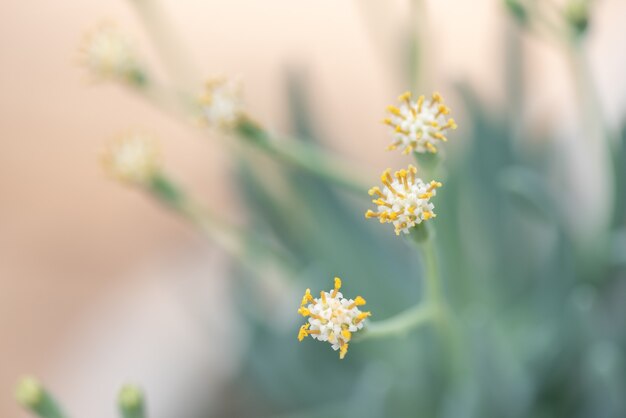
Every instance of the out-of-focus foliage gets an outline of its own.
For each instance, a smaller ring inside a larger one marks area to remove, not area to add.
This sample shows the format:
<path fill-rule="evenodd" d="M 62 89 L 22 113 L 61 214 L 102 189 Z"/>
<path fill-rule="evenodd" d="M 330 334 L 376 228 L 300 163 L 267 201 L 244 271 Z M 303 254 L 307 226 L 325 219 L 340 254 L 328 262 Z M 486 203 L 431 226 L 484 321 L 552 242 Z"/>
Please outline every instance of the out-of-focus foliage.
<path fill-rule="evenodd" d="M 519 67 L 522 63 L 518 39 L 507 44 L 507 105 L 496 108 L 483 102 L 470 85 L 458 84 L 455 89 L 467 116 L 458 135 L 463 135 L 463 150 L 452 139 L 438 156 L 418 156 L 419 168 L 445 184 L 435 199 L 438 217 L 428 222 L 434 226 L 447 301 L 453 313 L 454 347 L 449 348 L 429 324 L 399 337 L 351 342 L 347 358 L 343 361 L 325 344 L 297 341 L 300 319 L 295 312 L 304 289 L 329 289 L 335 275 L 342 277 L 346 294 L 363 294 L 376 321 L 389 318 L 422 300 L 423 267 L 415 249 L 375 222 L 368 222 L 363 216 L 369 197 L 350 195 L 332 185 L 314 166 L 318 160 L 291 159 L 287 165 L 262 157 L 258 148 L 238 156 L 240 188 L 255 241 L 248 244 L 250 260 L 269 256 L 258 244 L 265 241 L 288 259 L 284 269 L 254 271 L 253 262 L 233 269 L 240 309 L 249 334 L 239 374 L 229 383 L 222 403 L 208 407 L 207 416 L 363 418 L 390 417 L 442 417 L 449 418 L 520 417 L 617 418 L 626 416 L 626 151 L 626 125 L 614 139 L 605 131 L 612 164 L 613 204 L 611 220 L 591 234 L 581 234 L 566 216 L 566 209 L 578 206 L 559 182 L 568 175 L 553 176 L 558 156 L 547 138 L 520 138 L 519 108 L 523 102 Z M 330 141 L 319 141 L 314 112 L 308 107 L 306 82 L 296 73 L 286 77 L 293 137 L 317 148 Z M 575 29 L 572 43 L 578 52 L 589 22 L 589 1 L 571 0 L 561 18 Z M 531 26 L 531 11 L 536 14 L 539 1 L 507 1 L 503 3 L 521 27 Z M 162 179 L 152 184 L 152 194 L 171 204 L 183 201 L 183 193 Z M 410 74 L 419 73 L 419 44 L 412 42 L 406 54 Z M 247 122 L 247 138 L 268 146 L 270 137 L 259 127 Z M 268 304 L 265 295 L 270 274 L 286 281 L 279 291 Z M 140 394 L 133 392 L 127 413 L 144 413 Z M 418 85 L 417 76 L 406 85 Z M 582 213 L 579 222 L 593 215 Z"/>
<path fill-rule="evenodd" d="M 541 140 L 523 146 L 542 148 L 520 153 L 511 115 L 486 107 L 467 85 L 457 88 L 471 119 L 467 152 L 457 153 L 445 164 L 445 187 L 438 193 L 436 228 L 446 288 L 461 336 L 461 368 L 451 371 L 435 333 L 427 327 L 402 338 L 354 343 L 346 360 L 340 361 L 335 353 L 320 344 L 297 343 L 297 316 L 289 327 L 283 317 L 274 324 L 258 318 L 255 307 L 247 312 L 253 336 L 242 372 L 232 388 L 235 393 L 254 393 L 245 401 L 223 409 L 234 416 L 339 417 L 532 417 L 619 417 L 626 414 L 626 371 L 624 362 L 626 302 L 624 208 L 626 204 L 624 134 L 614 148 L 617 185 L 613 228 L 602 237 L 613 249 L 599 259 L 581 253 L 563 217 L 562 193 L 545 180 L 553 155 Z M 420 265 L 410 246 L 374 223 L 367 223 L 361 216 L 365 202 L 348 199 L 314 177 L 283 167 L 263 168 L 241 161 L 242 190 L 255 218 L 250 223 L 289 250 L 300 266 L 301 273 L 292 278 L 302 288 L 329 288 L 332 275 L 343 276 L 346 288 L 369 296 L 368 303 L 377 320 L 400 312 L 420 298 Z M 302 83 L 292 76 L 289 90 L 294 134 L 311 142 L 316 138 Z M 242 279 L 242 296 L 256 291 Z M 296 299 L 283 315 L 296 313 Z"/>

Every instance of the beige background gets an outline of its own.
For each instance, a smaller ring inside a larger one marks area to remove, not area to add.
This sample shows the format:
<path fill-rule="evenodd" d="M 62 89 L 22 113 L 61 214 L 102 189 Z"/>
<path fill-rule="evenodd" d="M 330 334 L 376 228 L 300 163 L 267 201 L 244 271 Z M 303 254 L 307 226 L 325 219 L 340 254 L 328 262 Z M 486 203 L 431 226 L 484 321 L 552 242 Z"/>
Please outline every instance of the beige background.
<path fill-rule="evenodd" d="M 229 157 L 224 147 L 113 84 L 92 86 L 77 63 L 77 47 L 85 31 L 103 19 L 114 20 L 137 41 L 146 60 L 164 74 L 131 6 L 123 0 L 64 2 L 3 0 L 0 9 L 0 416 L 23 416 L 12 400 L 13 384 L 22 373 L 36 373 L 64 399 L 75 416 L 113 417 L 112 401 L 116 387 L 126 379 L 141 381 L 149 391 L 156 417 L 167 417 L 170 405 L 196 393 L 202 386 L 204 397 L 211 390 L 206 375 L 215 383 L 236 368 L 236 320 L 215 321 L 212 308 L 229 317 L 228 292 L 223 257 L 186 225 L 139 194 L 106 179 L 96 161 L 104 140 L 129 127 L 144 127 L 161 136 L 168 166 L 213 208 L 235 219 L 237 201 L 228 181 Z M 394 56 L 406 19 L 407 4 L 402 1 L 232 1 L 220 2 L 163 0 L 163 4 L 202 74 L 240 74 L 251 113 L 275 129 L 284 128 L 283 72 L 288 66 L 306 71 L 322 132 L 334 139 L 329 145 L 362 165 L 369 181 L 395 157 L 378 151 L 387 139 L 379 123 L 384 107 L 404 89 Z M 427 2 L 429 37 L 429 89 L 438 89 L 455 105 L 451 81 L 469 81 L 493 104 L 505 101 L 502 76 L 503 34 L 509 22 L 496 0 L 440 0 Z M 530 37 L 524 42 L 530 56 L 526 63 L 528 107 L 522 110 L 530 128 L 575 137 L 577 129 L 572 90 L 564 59 L 556 49 Z M 594 73 L 601 89 L 604 106 L 614 124 L 626 105 L 624 1 L 599 0 L 591 48 Z M 581 155 L 568 157 L 573 165 Z M 215 347 L 218 336 L 225 346 Z"/>

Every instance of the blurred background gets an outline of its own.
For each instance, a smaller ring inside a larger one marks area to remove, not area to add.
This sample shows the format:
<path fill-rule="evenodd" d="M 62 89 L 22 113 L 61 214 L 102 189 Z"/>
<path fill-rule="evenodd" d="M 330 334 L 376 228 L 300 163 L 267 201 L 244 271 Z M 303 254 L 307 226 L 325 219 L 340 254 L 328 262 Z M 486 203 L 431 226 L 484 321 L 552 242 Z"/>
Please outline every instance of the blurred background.
<path fill-rule="evenodd" d="M 61 399 L 72 416 L 115 417 L 114 400 L 119 385 L 133 381 L 146 390 L 151 417 L 286 416 L 302 408 L 315 411 L 315 397 L 335 404 L 348 399 L 361 406 L 331 416 L 572 416 L 617 417 L 626 415 L 624 345 L 626 235 L 615 186 L 625 179 L 609 170 L 611 155 L 584 120 L 592 108 L 599 109 L 608 130 L 621 136 L 626 104 L 625 1 L 594 0 L 583 45 L 597 99 L 578 94 L 572 55 L 557 41 L 523 28 L 501 1 L 493 0 L 386 1 L 158 1 L 202 76 L 233 74 L 242 80 L 248 112 L 272 130 L 314 136 L 328 149 L 354 162 L 364 183 L 374 185 L 383 168 L 406 166 L 406 157 L 382 151 L 390 136 L 380 120 L 397 95 L 413 85 L 422 93 L 441 90 L 461 128 L 450 136 L 448 170 L 450 193 L 436 200 L 447 282 L 459 310 L 468 313 L 469 352 L 475 353 L 477 371 L 469 384 L 446 386 L 434 366 L 425 369 L 415 357 L 437 356 L 432 337 L 421 333 L 391 345 L 403 345 L 396 365 L 384 344 L 354 345 L 344 364 L 327 347 L 308 341 L 281 354 L 267 340 L 271 332 L 251 323 L 242 300 L 259 291 L 246 288 L 246 276 L 219 248 L 144 193 L 117 184 L 103 173 L 97 158 L 105 140 L 130 127 L 146 128 L 160 137 L 169 172 L 209 207 L 235 224 L 250 223 L 265 232 L 253 183 L 218 135 L 210 137 L 114 83 L 93 83 L 78 63 L 78 46 L 85 33 L 103 20 L 115 21 L 134 41 L 157 76 L 165 73 L 130 1 L 59 3 L 7 0 L 0 3 L 0 144 L 0 416 L 27 417 L 13 399 L 14 385 L 23 373 L 36 374 Z M 352 247 L 347 237 L 341 250 L 355 253 L 345 263 L 325 261 L 321 248 L 293 250 L 304 272 L 292 289 L 277 284 L 267 292 L 292 300 L 293 309 L 279 312 L 274 341 L 295 340 L 298 319 L 294 315 L 302 288 L 329 288 L 334 274 L 344 277 L 349 294 L 362 293 L 382 320 L 419 298 L 419 284 L 404 277 L 359 277 L 358 260 L 393 238 L 390 229 L 362 220 L 368 200 L 347 198 L 312 179 L 298 179 L 321 195 L 332 193 L 343 216 L 354 216 L 344 234 L 370 243 L 367 249 Z M 275 365 L 307 355 L 313 369 L 346 368 L 327 382 L 311 374 L 299 392 L 292 386 L 300 380 Z M 408 43 L 419 36 L 419 81 L 411 81 Z M 392 262 L 407 265 L 404 271 L 419 271 L 419 265 L 397 241 Z M 609 247 L 595 246 L 598 231 L 607 230 Z M 298 106 L 307 108 L 308 122 L 298 124 Z M 410 393 L 438 391 L 432 402 Z M 594 254 L 586 245 L 611 255 L 610 261 Z M 289 248 L 289 240 L 274 231 L 273 237 Z M 529 194 L 553 200 L 528 203 Z M 352 390 L 379 404 L 362 403 Z M 592 258 L 579 265 L 578 250 Z M 396 366 L 416 375 L 398 377 Z M 541 210 L 554 205 L 560 209 L 546 216 Z M 501 391 L 498 402 L 483 393 Z M 545 195 L 533 186 L 548 183 Z M 449 278 L 465 270 L 462 281 Z M 297 198 L 281 189 L 283 199 Z M 564 329 L 574 323 L 586 328 Z M 468 194 L 481 200 L 474 206 Z"/>

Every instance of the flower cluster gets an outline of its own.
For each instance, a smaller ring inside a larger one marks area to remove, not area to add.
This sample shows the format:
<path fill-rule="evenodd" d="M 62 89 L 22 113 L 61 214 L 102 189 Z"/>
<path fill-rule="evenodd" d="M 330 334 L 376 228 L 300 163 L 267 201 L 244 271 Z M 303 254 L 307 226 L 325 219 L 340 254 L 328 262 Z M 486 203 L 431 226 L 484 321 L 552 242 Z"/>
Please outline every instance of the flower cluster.
<path fill-rule="evenodd" d="M 374 187 L 369 190 L 369 195 L 376 197 L 372 202 L 377 205 L 376 211 L 368 210 L 365 214 L 366 218 L 378 218 L 380 222 L 393 224 L 396 235 L 409 233 L 410 229 L 435 216 L 434 207 L 430 200 L 436 193 L 436 189 L 442 186 L 440 182 L 432 180 L 428 183 L 417 177 L 417 168 L 409 164 L 408 169 L 397 170 L 392 177 L 390 169 L 385 170 L 381 176 L 382 188 Z M 392 150 L 403 146 L 403 154 L 415 153 L 437 153 L 435 142 L 446 142 L 445 130 L 458 128 L 453 119 L 447 117 L 450 112 L 439 93 L 434 93 L 428 103 L 423 95 L 413 102 L 409 91 L 398 97 L 402 103 L 399 107 L 389 106 L 390 117 L 383 122 L 394 128 L 394 141 L 387 149 Z"/>
<path fill-rule="evenodd" d="M 428 102 L 422 94 L 416 101 L 412 100 L 410 91 L 399 96 L 401 103 L 400 107 L 392 106 L 387 107 L 390 114 L 383 122 L 393 128 L 393 143 L 386 148 L 392 151 L 402 146 L 404 155 L 414 151 L 420 153 L 437 153 L 436 143 L 448 141 L 445 132 L 449 129 L 456 129 L 457 125 L 453 119 L 445 119 L 451 110 L 444 104 L 440 94 L 434 93 Z"/>
<path fill-rule="evenodd" d="M 407 234 L 411 228 L 420 223 L 436 216 L 434 212 L 434 205 L 429 201 L 436 193 L 436 189 L 442 186 L 440 182 L 433 181 L 426 183 L 416 176 L 417 168 L 409 164 L 408 169 L 397 170 L 392 177 L 390 169 L 385 170 L 380 177 L 384 188 L 374 187 L 369 190 L 370 196 L 377 196 L 372 202 L 377 205 L 377 211 L 368 210 L 365 215 L 368 219 L 377 217 L 381 223 L 390 223 L 394 225 L 396 236 L 402 232 Z"/>
<path fill-rule="evenodd" d="M 99 78 L 110 78 L 123 80 L 137 84 L 142 84 L 145 80 L 145 75 L 138 60 L 135 52 L 130 42 L 127 38 L 116 26 L 109 24 L 102 24 L 87 35 L 80 49 L 83 64 L 90 70 L 92 74 Z"/>
<path fill-rule="evenodd" d="M 308 288 L 302 299 L 301 305 L 298 311 L 301 315 L 308 318 L 308 322 L 300 328 L 298 336 L 299 342 L 309 335 L 316 340 L 329 342 L 334 350 L 339 350 L 341 360 L 345 357 L 353 333 L 363 328 L 365 319 L 370 316 L 371 312 L 363 312 L 359 310 L 359 306 L 365 305 L 366 301 L 358 295 L 355 299 L 345 299 L 340 291 L 341 281 L 337 276 L 334 280 L 334 289 L 329 292 L 321 291 L 319 298 L 313 298 Z"/>
<path fill-rule="evenodd" d="M 204 95 L 200 99 L 200 103 L 205 119 L 210 126 L 221 128 L 230 128 L 238 121 L 242 114 L 242 109 L 241 88 L 238 81 L 226 78 L 218 78 L 207 81 Z"/>
<path fill-rule="evenodd" d="M 103 162 L 105 169 L 115 177 L 123 181 L 141 184 L 148 181 L 160 170 L 161 164 L 160 152 L 155 139 L 140 133 L 134 132 L 122 136 L 110 145 L 103 156 Z"/>

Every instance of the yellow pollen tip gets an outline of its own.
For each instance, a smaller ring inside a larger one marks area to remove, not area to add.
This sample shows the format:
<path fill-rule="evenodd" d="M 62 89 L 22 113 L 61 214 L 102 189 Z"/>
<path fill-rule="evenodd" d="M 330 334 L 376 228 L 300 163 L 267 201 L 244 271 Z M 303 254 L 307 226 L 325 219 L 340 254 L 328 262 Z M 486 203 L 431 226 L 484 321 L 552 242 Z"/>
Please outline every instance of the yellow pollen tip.
<path fill-rule="evenodd" d="M 368 312 L 363 312 L 357 316 L 357 317 L 354 321 L 355 324 L 357 324 L 364 320 L 365 319 L 371 316 L 371 312 L 367 311 Z"/>
<path fill-rule="evenodd" d="M 355 299 L 354 304 L 355 302 L 356 306 L 361 306 L 366 304 L 366 300 L 362 297 L 361 296 L 357 296 Z"/>
<path fill-rule="evenodd" d="M 400 101 L 409 101 L 411 97 L 411 93 L 408 91 L 399 96 L 398 99 Z"/>
<path fill-rule="evenodd" d="M 365 218 L 369 219 L 371 218 L 380 216 L 379 214 L 374 212 L 371 210 L 367 210 L 367 212 L 365 214 Z"/>
<path fill-rule="evenodd" d="M 369 195 L 372 196 L 375 194 L 381 197 L 383 197 L 383 195 L 379 187 L 372 187 L 368 192 Z"/>
<path fill-rule="evenodd" d="M 298 335 L 298 340 L 301 341 L 307 336 L 308 336 L 309 332 L 308 329 L 310 325 L 310 323 L 308 323 L 306 324 L 301 326 Z"/>
<path fill-rule="evenodd" d="M 349 344 L 345 343 L 341 345 L 340 350 L 340 358 L 341 360 L 344 359 L 344 358 L 347 353 L 348 349 L 348 345 Z"/>
<path fill-rule="evenodd" d="M 305 317 L 311 315 L 311 313 L 309 309 L 302 307 L 298 309 L 298 313 Z"/>
<path fill-rule="evenodd" d="M 345 329 L 341 331 L 342 336 L 346 342 L 350 341 L 352 334 L 349 330 Z"/>
<path fill-rule="evenodd" d="M 331 297 L 335 298 L 338 292 L 341 287 L 342 283 L 340 278 L 339 277 L 335 277 L 334 280 L 334 289 L 331 294 Z"/>
<path fill-rule="evenodd" d="M 387 110 L 394 115 L 398 116 L 402 116 L 401 112 L 400 111 L 397 107 L 391 105 L 387 107 Z"/>
<path fill-rule="evenodd" d="M 310 289 L 307 288 L 301 302 L 301 306 L 303 306 L 308 302 L 314 301 L 313 300 L 313 299 L 310 292 Z"/>

